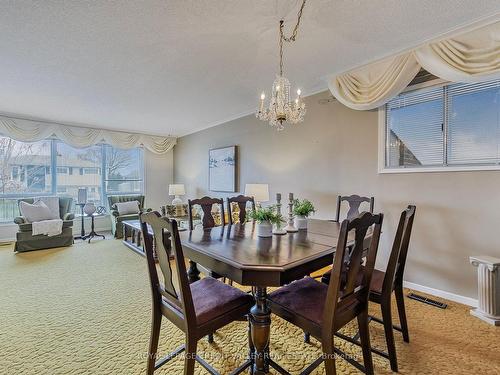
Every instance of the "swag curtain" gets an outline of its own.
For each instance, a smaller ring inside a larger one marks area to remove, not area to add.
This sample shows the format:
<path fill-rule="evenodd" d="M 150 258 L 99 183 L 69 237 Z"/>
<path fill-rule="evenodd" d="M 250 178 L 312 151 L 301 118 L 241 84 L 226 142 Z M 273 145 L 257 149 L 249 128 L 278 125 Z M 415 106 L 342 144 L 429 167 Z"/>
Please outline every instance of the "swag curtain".
<path fill-rule="evenodd" d="M 376 108 L 384 104 L 404 90 L 422 67 L 435 76 L 453 82 L 476 82 L 500 78 L 500 21 L 485 27 L 444 40 L 422 46 L 413 51 L 394 57 L 387 58 L 376 63 L 331 78 L 328 83 L 331 92 L 340 102 L 349 107 L 358 110 L 367 110 Z"/>
<path fill-rule="evenodd" d="M 105 143 L 118 148 L 127 149 L 141 146 L 157 154 L 163 154 L 169 151 L 176 143 L 176 138 L 172 137 L 165 137 L 113 131 L 55 124 L 15 118 L 4 116 L 0 116 L 0 134 L 7 136 L 19 141 L 30 142 L 34 142 L 50 138 L 55 137 L 74 147 L 81 148 L 86 147 L 100 143 Z"/>

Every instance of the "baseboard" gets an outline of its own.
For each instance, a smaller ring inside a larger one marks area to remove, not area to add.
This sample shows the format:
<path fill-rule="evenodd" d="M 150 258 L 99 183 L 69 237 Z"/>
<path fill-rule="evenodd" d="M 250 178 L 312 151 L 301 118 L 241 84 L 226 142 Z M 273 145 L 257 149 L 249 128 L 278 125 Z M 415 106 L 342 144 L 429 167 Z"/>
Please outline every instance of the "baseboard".
<path fill-rule="evenodd" d="M 477 307 L 479 302 L 475 299 L 467 297 L 437 289 L 428 287 L 413 283 L 405 281 L 403 285 L 406 288 L 425 293 L 438 297 L 473 307 Z"/>

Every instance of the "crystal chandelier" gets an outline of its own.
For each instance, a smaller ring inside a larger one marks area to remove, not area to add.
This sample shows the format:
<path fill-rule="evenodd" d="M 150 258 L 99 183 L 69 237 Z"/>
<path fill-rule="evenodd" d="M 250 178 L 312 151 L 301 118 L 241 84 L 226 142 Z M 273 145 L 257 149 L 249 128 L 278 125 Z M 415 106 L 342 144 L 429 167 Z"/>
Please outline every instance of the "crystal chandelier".
<path fill-rule="evenodd" d="M 301 97 L 301 90 L 297 89 L 297 97 L 292 103 L 290 93 L 290 82 L 283 74 L 283 42 L 291 42 L 295 41 L 306 0 L 304 0 L 298 13 L 297 23 L 290 37 L 286 38 L 283 31 L 284 23 L 282 19 L 279 24 L 279 49 L 280 53 L 279 68 L 279 72 L 272 86 L 271 95 L 268 108 L 265 108 L 265 92 L 262 92 L 260 99 L 260 105 L 256 115 L 259 120 L 268 121 L 270 125 L 274 127 L 279 131 L 284 129 L 284 122 L 295 124 L 303 121 L 306 110 L 305 104 Z"/>

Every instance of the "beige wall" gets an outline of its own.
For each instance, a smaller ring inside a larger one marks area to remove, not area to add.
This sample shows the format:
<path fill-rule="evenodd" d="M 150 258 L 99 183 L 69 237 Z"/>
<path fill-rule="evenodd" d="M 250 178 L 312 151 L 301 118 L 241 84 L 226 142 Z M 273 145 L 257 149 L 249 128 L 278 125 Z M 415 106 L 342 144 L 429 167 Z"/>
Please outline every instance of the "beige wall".
<path fill-rule="evenodd" d="M 173 150 L 163 155 L 157 155 L 145 149 L 144 156 L 145 174 L 144 172 L 145 195 L 146 199 L 145 204 L 147 208 L 151 208 L 159 211 L 161 206 L 171 201 L 171 197 L 168 194 L 168 186 L 173 182 Z"/>
<path fill-rule="evenodd" d="M 174 177 L 177 183 L 185 183 L 188 196 L 193 197 L 205 195 L 221 196 L 222 194 L 208 192 L 207 160 L 209 148 L 231 145 L 239 145 L 240 192 L 246 183 L 270 183 L 271 194 L 294 192 L 297 196 L 311 199 L 317 205 L 317 218 L 333 218 L 337 194 L 374 195 L 375 209 L 386 214 L 378 262 L 379 267 L 385 266 L 400 212 L 410 203 L 417 205 L 417 211 L 405 279 L 410 282 L 476 299 L 476 284 L 475 271 L 468 261 L 468 256 L 474 254 L 498 255 L 500 249 L 498 236 L 500 197 L 500 171 L 388 174 L 378 174 L 377 169 L 377 112 L 364 112 L 351 110 L 338 103 L 319 104 L 318 99 L 328 97 L 328 92 L 307 98 L 308 111 L 305 122 L 278 133 L 251 115 L 204 131 L 180 138 L 174 150 Z"/>

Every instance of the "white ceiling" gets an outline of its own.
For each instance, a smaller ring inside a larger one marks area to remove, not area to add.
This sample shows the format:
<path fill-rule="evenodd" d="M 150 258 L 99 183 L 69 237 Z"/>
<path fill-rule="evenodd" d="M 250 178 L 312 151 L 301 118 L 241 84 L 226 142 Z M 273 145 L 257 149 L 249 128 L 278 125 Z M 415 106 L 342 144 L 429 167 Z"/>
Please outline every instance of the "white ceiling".
<path fill-rule="evenodd" d="M 285 17 L 288 34 L 295 21 L 300 0 L 231 0 L 63 1 L 57 0 L 29 1 L 1 0 L 0 8 L 0 112 L 76 124 L 165 135 L 184 135 L 247 114 L 255 108 L 261 89 L 269 90 L 277 68 L 277 29 L 279 18 Z M 285 48 L 285 73 L 294 86 L 300 86 L 306 94 L 326 88 L 325 77 L 417 45 L 440 34 L 488 17 L 500 15 L 500 0 L 309 0 L 304 11 L 304 17 L 297 41 Z"/>

